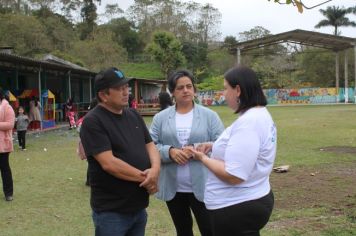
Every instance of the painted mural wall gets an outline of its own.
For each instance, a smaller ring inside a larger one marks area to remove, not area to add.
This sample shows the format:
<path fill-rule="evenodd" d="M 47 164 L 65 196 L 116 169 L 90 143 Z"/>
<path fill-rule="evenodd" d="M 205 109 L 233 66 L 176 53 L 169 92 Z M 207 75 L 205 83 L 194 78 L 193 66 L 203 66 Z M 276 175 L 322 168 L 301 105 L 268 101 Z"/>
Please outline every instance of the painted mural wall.
<path fill-rule="evenodd" d="M 337 94 L 336 88 L 303 88 L 301 89 L 269 89 L 263 90 L 266 96 L 269 104 L 322 104 L 335 103 L 339 102 L 341 103 L 345 102 L 345 88 L 340 88 Z M 222 91 L 201 91 L 197 93 L 197 101 L 201 104 L 209 106 L 214 105 L 225 105 L 225 98 Z M 347 88 L 346 92 L 349 103 L 355 103 L 355 93 L 354 88 Z"/>

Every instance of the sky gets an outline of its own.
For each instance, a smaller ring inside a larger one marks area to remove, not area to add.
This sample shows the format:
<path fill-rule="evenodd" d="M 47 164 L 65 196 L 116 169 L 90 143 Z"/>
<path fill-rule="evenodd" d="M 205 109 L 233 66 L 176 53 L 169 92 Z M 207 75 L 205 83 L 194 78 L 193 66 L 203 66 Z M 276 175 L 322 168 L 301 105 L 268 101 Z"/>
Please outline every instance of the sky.
<path fill-rule="evenodd" d="M 250 30 L 256 26 L 261 26 L 269 31 L 273 34 L 283 33 L 284 32 L 299 29 L 319 32 L 333 34 L 334 27 L 326 27 L 315 29 L 314 26 L 320 21 L 324 19 L 324 17 L 319 11 L 319 9 L 326 9 L 327 6 L 352 7 L 356 7 L 356 0 L 332 0 L 332 1 L 315 8 L 309 10 L 305 9 L 303 13 L 299 13 L 296 7 L 289 5 L 282 5 L 267 0 L 194 0 L 194 2 L 204 4 L 209 3 L 219 10 L 222 15 L 220 29 L 222 41 L 225 36 L 234 36 L 239 39 L 239 33 Z M 134 0 L 102 0 L 102 6 L 104 6 L 108 3 L 117 3 L 121 9 L 126 10 L 129 6 L 133 4 Z M 340 27 L 342 37 L 343 36 L 356 38 L 356 27 Z M 304 0 L 305 6 L 310 7 L 326 1 L 327 0 Z M 356 22 L 356 15 L 354 14 L 347 15 L 351 21 Z"/>

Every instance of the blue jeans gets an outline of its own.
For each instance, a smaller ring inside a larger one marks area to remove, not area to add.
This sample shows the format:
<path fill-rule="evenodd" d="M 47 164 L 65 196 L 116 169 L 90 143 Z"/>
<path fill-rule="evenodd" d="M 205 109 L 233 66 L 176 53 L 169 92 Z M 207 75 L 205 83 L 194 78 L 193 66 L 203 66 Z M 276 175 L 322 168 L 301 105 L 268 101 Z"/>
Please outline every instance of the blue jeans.
<path fill-rule="evenodd" d="M 147 221 L 147 214 L 145 209 L 135 213 L 124 214 L 113 212 L 102 212 L 96 213 L 98 212 L 93 211 L 92 217 L 94 222 L 95 230 L 95 236 L 144 236 L 145 232 L 145 228 Z"/>

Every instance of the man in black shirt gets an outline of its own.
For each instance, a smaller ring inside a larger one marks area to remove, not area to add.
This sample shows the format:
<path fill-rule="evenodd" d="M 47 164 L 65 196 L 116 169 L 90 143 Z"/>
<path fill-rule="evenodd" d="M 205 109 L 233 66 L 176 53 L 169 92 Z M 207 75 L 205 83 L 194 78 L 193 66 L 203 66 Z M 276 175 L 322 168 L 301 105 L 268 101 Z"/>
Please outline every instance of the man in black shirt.
<path fill-rule="evenodd" d="M 115 68 L 110 68 L 99 73 L 95 78 L 96 96 L 99 102 L 97 106 L 87 114 L 83 122 L 80 133 L 81 140 L 86 154 L 89 166 L 89 175 L 91 190 L 91 204 L 96 236 L 122 236 L 127 235 L 144 236 L 147 219 L 147 214 L 145 209 L 148 205 L 149 195 L 158 191 L 158 179 L 160 167 L 160 159 L 159 154 L 150 136 L 142 117 L 133 109 L 127 108 L 129 95 L 128 80 L 121 71 Z"/>

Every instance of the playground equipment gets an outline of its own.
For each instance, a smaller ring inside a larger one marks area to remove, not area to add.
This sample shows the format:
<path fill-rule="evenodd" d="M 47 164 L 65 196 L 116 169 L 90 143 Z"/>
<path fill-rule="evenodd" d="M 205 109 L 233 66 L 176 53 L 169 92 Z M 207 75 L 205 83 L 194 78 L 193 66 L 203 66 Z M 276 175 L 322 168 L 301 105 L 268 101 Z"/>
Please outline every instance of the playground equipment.
<path fill-rule="evenodd" d="M 53 93 L 49 90 L 42 90 L 41 96 L 42 112 L 42 129 L 51 128 L 51 127 L 55 127 L 55 113 L 56 109 L 55 108 L 55 97 Z"/>
<path fill-rule="evenodd" d="M 9 102 L 13 109 L 16 111 L 19 105 L 17 98 L 8 90 L 4 92 L 6 93 L 5 94 L 9 97 Z"/>

